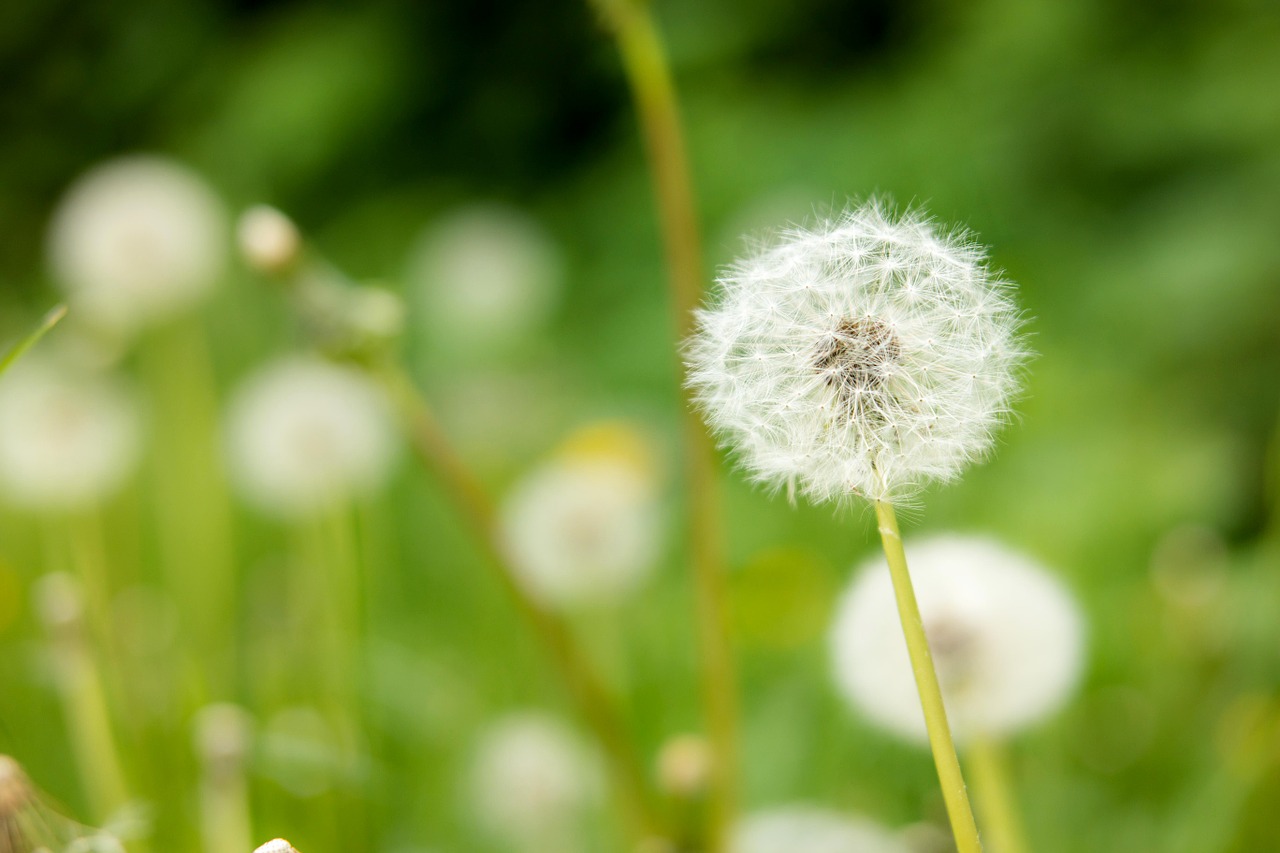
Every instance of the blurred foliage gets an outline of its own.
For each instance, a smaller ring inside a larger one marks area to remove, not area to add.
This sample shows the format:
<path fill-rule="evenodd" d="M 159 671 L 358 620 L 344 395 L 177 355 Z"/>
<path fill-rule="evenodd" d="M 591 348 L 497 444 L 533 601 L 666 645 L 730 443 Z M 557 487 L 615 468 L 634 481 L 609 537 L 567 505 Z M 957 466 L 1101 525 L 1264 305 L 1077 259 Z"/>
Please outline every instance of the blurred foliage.
<path fill-rule="evenodd" d="M 1263 0 L 1124 2 L 711 0 L 657 3 L 677 67 L 709 253 L 709 269 L 741 251 L 741 237 L 877 192 L 973 228 L 1017 283 L 1036 338 L 1029 392 L 994 461 L 928 496 L 908 528 L 988 530 L 1057 567 L 1083 600 L 1092 626 L 1089 681 L 1071 709 L 1016 745 L 1018 790 L 1037 851 L 1256 851 L 1280 847 L 1270 807 L 1280 793 L 1277 749 L 1248 739 L 1276 715 L 1280 677 L 1277 380 L 1280 373 L 1280 8 Z M 551 330 L 511 353 L 448 355 L 410 327 L 410 360 L 451 419 L 450 397 L 493 375 L 540 389 L 548 414 L 497 430 L 502 447 L 467 447 L 498 490 L 586 418 L 623 415 L 645 423 L 677 469 L 677 400 L 658 237 L 636 128 L 611 44 L 584 6 L 525 1 L 336 3 L 13 0 L 0 7 L 0 335 L 10 341 L 55 299 L 44 271 L 43 236 L 52 206 L 71 178 L 106 156 L 138 150 L 164 151 L 202 170 L 234 210 L 263 199 L 292 212 L 323 252 L 355 276 L 401 284 L 419 231 L 438 214 L 471 199 L 507 201 L 533 212 L 562 243 L 569 286 Z M 564 705 L 546 668 L 434 485 L 406 465 L 392 492 L 357 514 L 374 565 L 367 693 L 377 752 L 359 791 L 379 831 L 363 849 L 485 849 L 461 815 L 459 783 L 475 728 L 502 708 Z M 745 714 L 746 794 L 749 805 L 816 799 L 901 824 L 942 815 L 927 754 L 872 732 L 830 690 L 824 641 L 833 596 L 853 562 L 873 548 L 868 513 L 795 506 L 750 489 L 726 466 L 727 513 Z M 608 669 L 629 694 L 633 728 L 650 756 L 666 736 L 698 727 L 693 606 L 676 534 L 666 566 L 634 606 L 584 627 L 597 650 L 620 649 Z M 47 565 L 32 520 L 5 510 L 0 536 L 0 750 L 18 754 L 47 790 L 83 810 L 54 698 L 35 665 L 41 635 L 28 609 L 29 585 Z M 196 785 L 181 684 L 170 709 L 123 727 L 131 771 L 157 808 L 159 847 L 192 847 Z M 267 356 L 298 345 L 282 298 L 246 272 L 234 272 L 202 317 L 221 390 Z M 293 534 L 241 510 L 236 541 L 241 611 L 232 629 L 242 644 L 279 645 L 276 607 Z M 288 834 L 303 851 L 332 850 L 316 817 L 333 803 L 287 787 L 264 768 L 253 778 L 258 835 Z M 260 768 L 307 760 L 305 746 L 270 735 L 289 659 L 242 653 L 235 698 L 262 716 Z M 105 510 L 109 548 L 135 579 L 158 579 L 146 524 L 148 475 Z M 1155 567 L 1176 560 L 1175 583 L 1208 576 L 1207 592 L 1180 597 Z M 1207 535 L 1208 550 L 1185 545 L 1188 526 Z"/>

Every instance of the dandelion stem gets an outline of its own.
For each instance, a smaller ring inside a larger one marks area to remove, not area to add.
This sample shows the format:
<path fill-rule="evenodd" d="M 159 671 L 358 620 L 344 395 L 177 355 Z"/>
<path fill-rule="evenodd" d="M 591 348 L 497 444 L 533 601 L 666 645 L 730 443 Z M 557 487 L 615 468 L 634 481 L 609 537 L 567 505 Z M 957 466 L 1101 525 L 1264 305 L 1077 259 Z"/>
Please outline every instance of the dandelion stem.
<path fill-rule="evenodd" d="M 1026 853 L 1028 845 L 1013 793 L 1008 766 L 1008 756 L 1003 744 L 986 737 L 977 737 L 966 748 L 967 761 L 973 773 L 975 796 L 994 853 Z"/>
<path fill-rule="evenodd" d="M 438 477 L 484 551 L 485 561 L 546 648 L 581 715 L 601 743 L 629 811 L 645 832 L 653 832 L 658 824 L 647 789 L 643 767 L 627 733 L 626 725 L 614 700 L 577 645 L 565 622 L 528 595 L 516 579 L 498 543 L 494 508 L 481 484 L 457 455 L 423 395 L 399 367 L 385 362 L 370 367 L 388 392 L 411 432 L 411 440 L 420 461 Z"/>
<path fill-rule="evenodd" d="M 982 848 L 948 722 L 940 688 L 908 568 L 895 512 L 891 504 L 877 499 L 875 503 L 879 531 L 890 571 L 898 609 L 920 698 L 932 751 L 954 837 L 959 853 L 981 853 Z"/>
<path fill-rule="evenodd" d="M 701 241 L 674 84 L 665 51 L 647 4 L 633 0 L 595 0 L 613 30 L 632 92 L 646 145 L 665 248 L 677 340 L 683 341 L 693 329 L 694 313 L 702 297 L 703 279 Z M 704 680 L 704 706 L 716 765 L 710 813 L 711 849 L 723 850 L 725 831 L 735 807 L 737 768 L 737 703 L 734 671 L 729 638 L 723 548 L 719 531 L 720 512 L 713 441 L 687 399 L 682 413 L 690 506 L 692 561 L 696 587 L 698 625 Z"/>

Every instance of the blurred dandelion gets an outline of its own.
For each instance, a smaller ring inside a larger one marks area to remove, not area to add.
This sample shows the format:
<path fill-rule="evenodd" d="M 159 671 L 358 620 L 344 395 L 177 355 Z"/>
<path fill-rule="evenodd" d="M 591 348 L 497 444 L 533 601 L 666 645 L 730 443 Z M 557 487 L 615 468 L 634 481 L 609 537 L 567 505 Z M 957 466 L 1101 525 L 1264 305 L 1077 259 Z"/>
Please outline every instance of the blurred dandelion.
<path fill-rule="evenodd" d="M 376 492 L 389 477 L 398 449 L 390 408 L 381 391 L 359 371 L 311 358 L 288 358 L 262 368 L 235 392 L 227 418 L 227 448 L 233 484 L 249 503 L 268 514 L 286 518 L 303 518 Z"/>
<path fill-rule="evenodd" d="M 258 205 L 244 211 L 237 224 L 237 240 L 241 254 L 251 268 L 268 275 L 282 275 L 295 265 L 301 253 L 302 239 L 297 227 L 289 217 L 275 208 L 265 205 Z"/>
<path fill-rule="evenodd" d="M 789 806 L 761 811 L 745 816 L 733 831 L 730 846 L 731 853 L 843 853 L 910 853 L 910 848 L 892 831 L 870 820 L 812 806 Z"/>
<path fill-rule="evenodd" d="M 780 242 L 741 261 L 720 277 L 718 300 L 698 316 L 698 330 L 688 344 L 689 382 L 712 427 L 736 450 L 755 480 L 823 502 L 856 496 L 893 502 L 912 497 L 928 480 L 952 480 L 966 464 L 987 452 L 1018 386 L 1017 369 L 1027 355 L 1016 333 L 1021 322 L 1004 283 L 984 265 L 982 251 L 959 234 L 943 232 L 918 213 L 893 218 L 882 205 L 873 201 L 810 229 L 791 229 Z"/>
<path fill-rule="evenodd" d="M 563 282 L 564 264 L 559 247 L 539 223 L 518 209 L 494 204 L 476 204 L 451 212 L 426 229 L 410 262 L 410 279 L 421 295 L 425 320 L 436 337 L 450 345 L 477 351 L 524 338 L 541 327 L 554 311 Z"/>
<path fill-rule="evenodd" d="M 110 832 L 83 826 L 59 812 L 31 782 L 22 766 L 11 756 L 0 754 L 0 853 L 124 853 L 124 848 L 117 836 Z"/>
<path fill-rule="evenodd" d="M 35 360 L 18 365 L 0 384 L 0 486 L 11 503 L 39 511 L 75 510 L 96 504 L 119 489 L 133 472 L 139 459 L 141 428 L 136 402 L 123 384 L 106 376 L 78 375 Z"/>
<path fill-rule="evenodd" d="M 519 712 L 494 721 L 482 734 L 474 755 L 470 784 L 470 804 L 474 817 L 486 831 L 512 845 L 514 849 L 544 853 L 566 853 L 583 847 L 579 832 L 587 812 L 600 799 L 602 783 L 597 763 L 575 733 L 556 719 L 537 712 Z"/>
<path fill-rule="evenodd" d="M 101 164 L 77 180 L 66 192 L 51 222 L 48 243 L 51 266 L 77 313 L 96 326 L 123 334 L 190 309 L 207 294 L 222 271 L 226 255 L 226 220 L 218 198 L 199 176 L 176 162 L 156 156 L 130 156 Z"/>
<path fill-rule="evenodd" d="M 539 601 L 560 607 L 615 602 L 637 587 L 654 567 L 660 554 L 662 535 L 655 467 L 641 439 L 628 429 L 584 441 L 580 432 L 578 447 L 572 446 L 526 477 L 504 501 L 501 511 L 502 540 L 518 579 Z"/>
<path fill-rule="evenodd" d="M 943 535 L 914 541 L 909 549 L 918 600 L 955 735 L 961 742 L 973 736 L 997 737 L 1012 734 L 1059 709 L 1079 681 L 1083 662 L 1083 620 L 1077 603 L 1063 585 L 1037 562 L 986 537 Z M 877 725 L 910 740 L 925 741 L 926 732 L 903 637 L 893 613 L 893 586 L 883 558 L 875 557 L 862 566 L 840 604 L 831 635 L 836 682 L 847 699 Z"/>

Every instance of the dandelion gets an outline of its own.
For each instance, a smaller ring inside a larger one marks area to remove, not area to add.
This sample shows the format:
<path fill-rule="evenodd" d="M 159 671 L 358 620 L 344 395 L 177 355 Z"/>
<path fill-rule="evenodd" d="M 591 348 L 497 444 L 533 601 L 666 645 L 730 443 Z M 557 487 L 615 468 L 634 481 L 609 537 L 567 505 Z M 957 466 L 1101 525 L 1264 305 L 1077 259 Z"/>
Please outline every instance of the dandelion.
<path fill-rule="evenodd" d="M 134 471 L 140 452 L 141 424 L 135 401 L 124 386 L 104 376 L 82 376 L 56 369 L 52 365 L 31 361 L 18 366 L 0 382 L 0 488 L 12 504 L 40 511 L 76 510 L 96 503 L 116 492 Z"/>
<path fill-rule="evenodd" d="M 270 515 L 297 519 L 320 512 L 341 502 L 373 494 L 387 479 L 398 452 L 390 407 L 380 391 L 361 371 L 309 358 L 289 358 L 263 368 L 236 391 L 228 412 L 227 431 L 228 455 L 233 483 L 248 502 Z"/>
<path fill-rule="evenodd" d="M 874 201 L 810 229 L 792 229 L 779 243 L 743 260 L 721 277 L 718 301 L 698 314 L 696 331 L 688 344 L 688 383 L 713 430 L 735 449 L 756 481 L 819 501 L 865 498 L 874 502 L 884 549 L 892 572 L 896 602 L 952 828 L 961 853 L 976 853 L 981 847 L 908 572 L 893 504 L 913 497 L 928 481 L 948 481 L 991 448 L 995 429 L 1007 415 L 1025 353 L 1018 335 L 1020 320 L 1005 283 L 985 265 L 983 251 L 955 232 L 943 232 L 918 213 L 894 217 Z"/>
<path fill-rule="evenodd" d="M 301 236 L 294 222 L 281 211 L 266 205 L 259 205 L 246 210 L 237 224 L 237 235 L 240 251 L 246 262 L 255 270 L 270 275 L 279 275 L 291 268 L 300 256 L 302 244 Z"/>
<path fill-rule="evenodd" d="M 1063 585 L 1036 561 L 988 538 L 945 535 L 914 541 L 909 549 L 920 609 L 954 732 L 960 742 L 975 736 L 1007 736 L 1042 719 L 1061 706 L 1079 681 L 1083 659 L 1083 623 L 1077 603 Z M 899 736 L 916 741 L 926 740 L 924 719 L 918 703 L 906 647 L 894 616 L 891 578 L 882 557 L 864 563 L 841 602 L 831 636 L 836 681 L 846 698 L 872 721 Z"/>
<path fill-rule="evenodd" d="M 598 801 L 601 791 L 600 773 L 592 756 L 573 732 L 557 720 L 536 712 L 518 712 L 495 721 L 482 735 L 475 754 L 470 783 L 470 806 L 482 828 L 522 850 L 561 851 L 575 848 L 573 830 L 586 811 Z"/>
<path fill-rule="evenodd" d="M 411 277 L 421 293 L 426 319 L 435 335 L 444 342 L 478 350 L 523 337 L 540 327 L 553 313 L 564 274 L 560 250 L 542 226 L 520 210 L 500 205 L 478 204 L 457 210 L 432 225 L 424 234 L 411 262 Z"/>
<path fill-rule="evenodd" d="M 270 841 L 258 847 L 253 853 L 299 853 L 286 839 L 278 838 Z"/>
<path fill-rule="evenodd" d="M 61 814 L 47 802 L 47 797 L 33 785 L 20 763 L 8 755 L 0 754 L 0 853 L 36 853 L 54 851 L 65 853 L 124 853 L 124 847 L 114 834 L 84 826 Z"/>
<path fill-rule="evenodd" d="M 218 198 L 199 176 L 180 164 L 155 156 L 131 156 L 101 164 L 74 183 L 61 201 L 50 226 L 48 248 L 53 272 L 81 316 L 106 329 L 125 333 L 186 311 L 206 295 L 222 271 L 226 253 L 225 218 Z"/>
<path fill-rule="evenodd" d="M 501 506 L 502 542 L 520 583 L 534 596 L 545 603 L 561 607 L 617 601 L 636 588 L 655 566 L 661 549 L 661 524 L 654 470 L 639 438 L 625 430 L 616 431 L 591 447 L 571 448 L 542 466 L 517 485 Z"/>
<path fill-rule="evenodd" d="M 781 243 L 743 260 L 719 279 L 719 301 L 698 315 L 698 329 L 688 347 L 690 384 L 712 427 L 737 451 L 755 479 L 822 502 L 857 496 L 884 501 L 911 498 L 928 480 L 952 480 L 966 464 L 987 452 L 1018 386 L 1016 369 L 1026 355 L 1017 335 L 1019 318 L 1005 284 L 984 265 L 982 250 L 913 213 L 894 220 L 881 205 L 872 202 L 809 230 L 791 229 Z"/>
<path fill-rule="evenodd" d="M 705 738 L 695 735 L 681 735 L 668 741 L 659 752 L 657 764 L 658 787 L 665 793 L 679 799 L 690 799 L 702 796 L 706 791 L 711 781 L 714 760 L 709 743 Z"/>
<path fill-rule="evenodd" d="M 733 832 L 730 847 L 731 853 L 840 853 L 910 853 L 910 848 L 892 831 L 870 820 L 812 806 L 790 806 L 758 812 L 744 817 Z"/>
<path fill-rule="evenodd" d="M 201 832 L 205 850 L 211 853 L 239 853 L 249 847 L 251 835 L 248 786 L 245 770 L 246 756 L 250 746 L 252 722 L 247 712 L 236 705 L 223 703 L 206 706 L 197 714 L 194 725 L 194 745 L 202 766 L 200 793 Z"/>

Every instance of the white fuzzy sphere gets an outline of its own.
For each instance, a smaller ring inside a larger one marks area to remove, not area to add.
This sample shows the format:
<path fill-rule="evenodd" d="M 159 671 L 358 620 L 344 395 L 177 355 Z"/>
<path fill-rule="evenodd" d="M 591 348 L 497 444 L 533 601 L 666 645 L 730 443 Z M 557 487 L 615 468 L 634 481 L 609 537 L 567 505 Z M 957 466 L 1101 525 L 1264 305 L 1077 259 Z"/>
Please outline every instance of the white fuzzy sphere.
<path fill-rule="evenodd" d="M 276 838 L 257 848 L 253 853 L 297 853 L 296 849 L 287 840 L 280 838 Z"/>
<path fill-rule="evenodd" d="M 636 588 L 656 566 L 662 545 L 662 525 L 653 480 L 632 461 L 596 455 L 553 459 L 517 485 L 502 504 L 500 515 L 501 542 L 519 581 L 531 595 L 548 605 L 563 606 L 617 601 Z"/>
<path fill-rule="evenodd" d="M 976 734 L 994 736 L 1006 735 L 1040 720 L 1061 706 L 1077 685 L 1083 666 L 1084 628 L 1079 606 L 1063 584 L 1035 561 L 987 538 L 944 535 L 911 542 L 906 549 L 910 571 L 954 736 L 959 742 Z M 927 734 L 886 563 L 879 555 L 863 564 L 840 603 L 831 636 L 835 678 L 846 698 L 876 724 L 907 738 L 926 743 Z"/>
<path fill-rule="evenodd" d="M 122 385 L 101 376 L 78 376 L 38 362 L 25 362 L 0 378 L 0 488 L 12 504 L 42 511 L 79 509 L 97 502 L 116 492 L 136 469 L 141 449 L 141 421 L 135 399 Z"/>
<path fill-rule="evenodd" d="M 528 334 L 544 325 L 554 310 L 563 284 L 564 264 L 559 246 L 536 220 L 516 208 L 479 203 L 454 211 L 433 224 L 425 233 L 412 260 L 410 274 L 422 297 L 425 319 L 436 338 L 469 349 L 483 349 Z"/>
<path fill-rule="evenodd" d="M 746 816 L 733 831 L 730 847 L 731 853 L 910 853 L 908 846 L 893 832 L 872 821 L 813 806 L 789 806 L 762 811 Z"/>
<path fill-rule="evenodd" d="M 227 430 L 228 454 L 233 483 L 246 500 L 268 514 L 296 519 L 323 511 L 342 502 L 371 494 L 386 482 L 399 449 L 390 406 L 380 390 L 360 371 L 319 360 L 299 357 L 286 359 L 261 369 L 235 392 L 229 408 Z"/>
<path fill-rule="evenodd" d="M 177 163 L 159 157 L 135 156 L 110 161 L 93 169 L 73 184 L 62 200 L 51 223 L 48 244 L 54 274 L 67 293 L 76 314 L 99 326 L 125 332 L 166 318 L 192 307 L 209 291 L 224 267 L 227 247 L 225 214 L 217 197 L 197 174 Z"/>
<path fill-rule="evenodd" d="M 474 757 L 470 781 L 470 805 L 475 818 L 493 836 L 525 842 L 526 847 L 538 848 L 537 841 L 559 836 L 599 799 L 602 782 L 598 765 L 574 732 L 557 720 L 537 712 L 519 712 L 500 719 L 483 732 Z"/>
<path fill-rule="evenodd" d="M 698 328 L 688 345 L 689 382 L 712 428 L 735 450 L 756 480 L 820 501 L 859 496 L 880 500 L 908 498 L 930 480 L 949 480 L 991 448 L 994 430 L 1004 420 L 1017 387 L 1017 368 L 1026 356 L 1018 337 L 1019 317 L 1005 284 L 986 267 L 982 250 L 914 213 L 895 218 L 873 202 L 809 229 L 791 229 L 777 244 L 741 261 L 721 276 L 715 304 L 698 314 Z"/>

